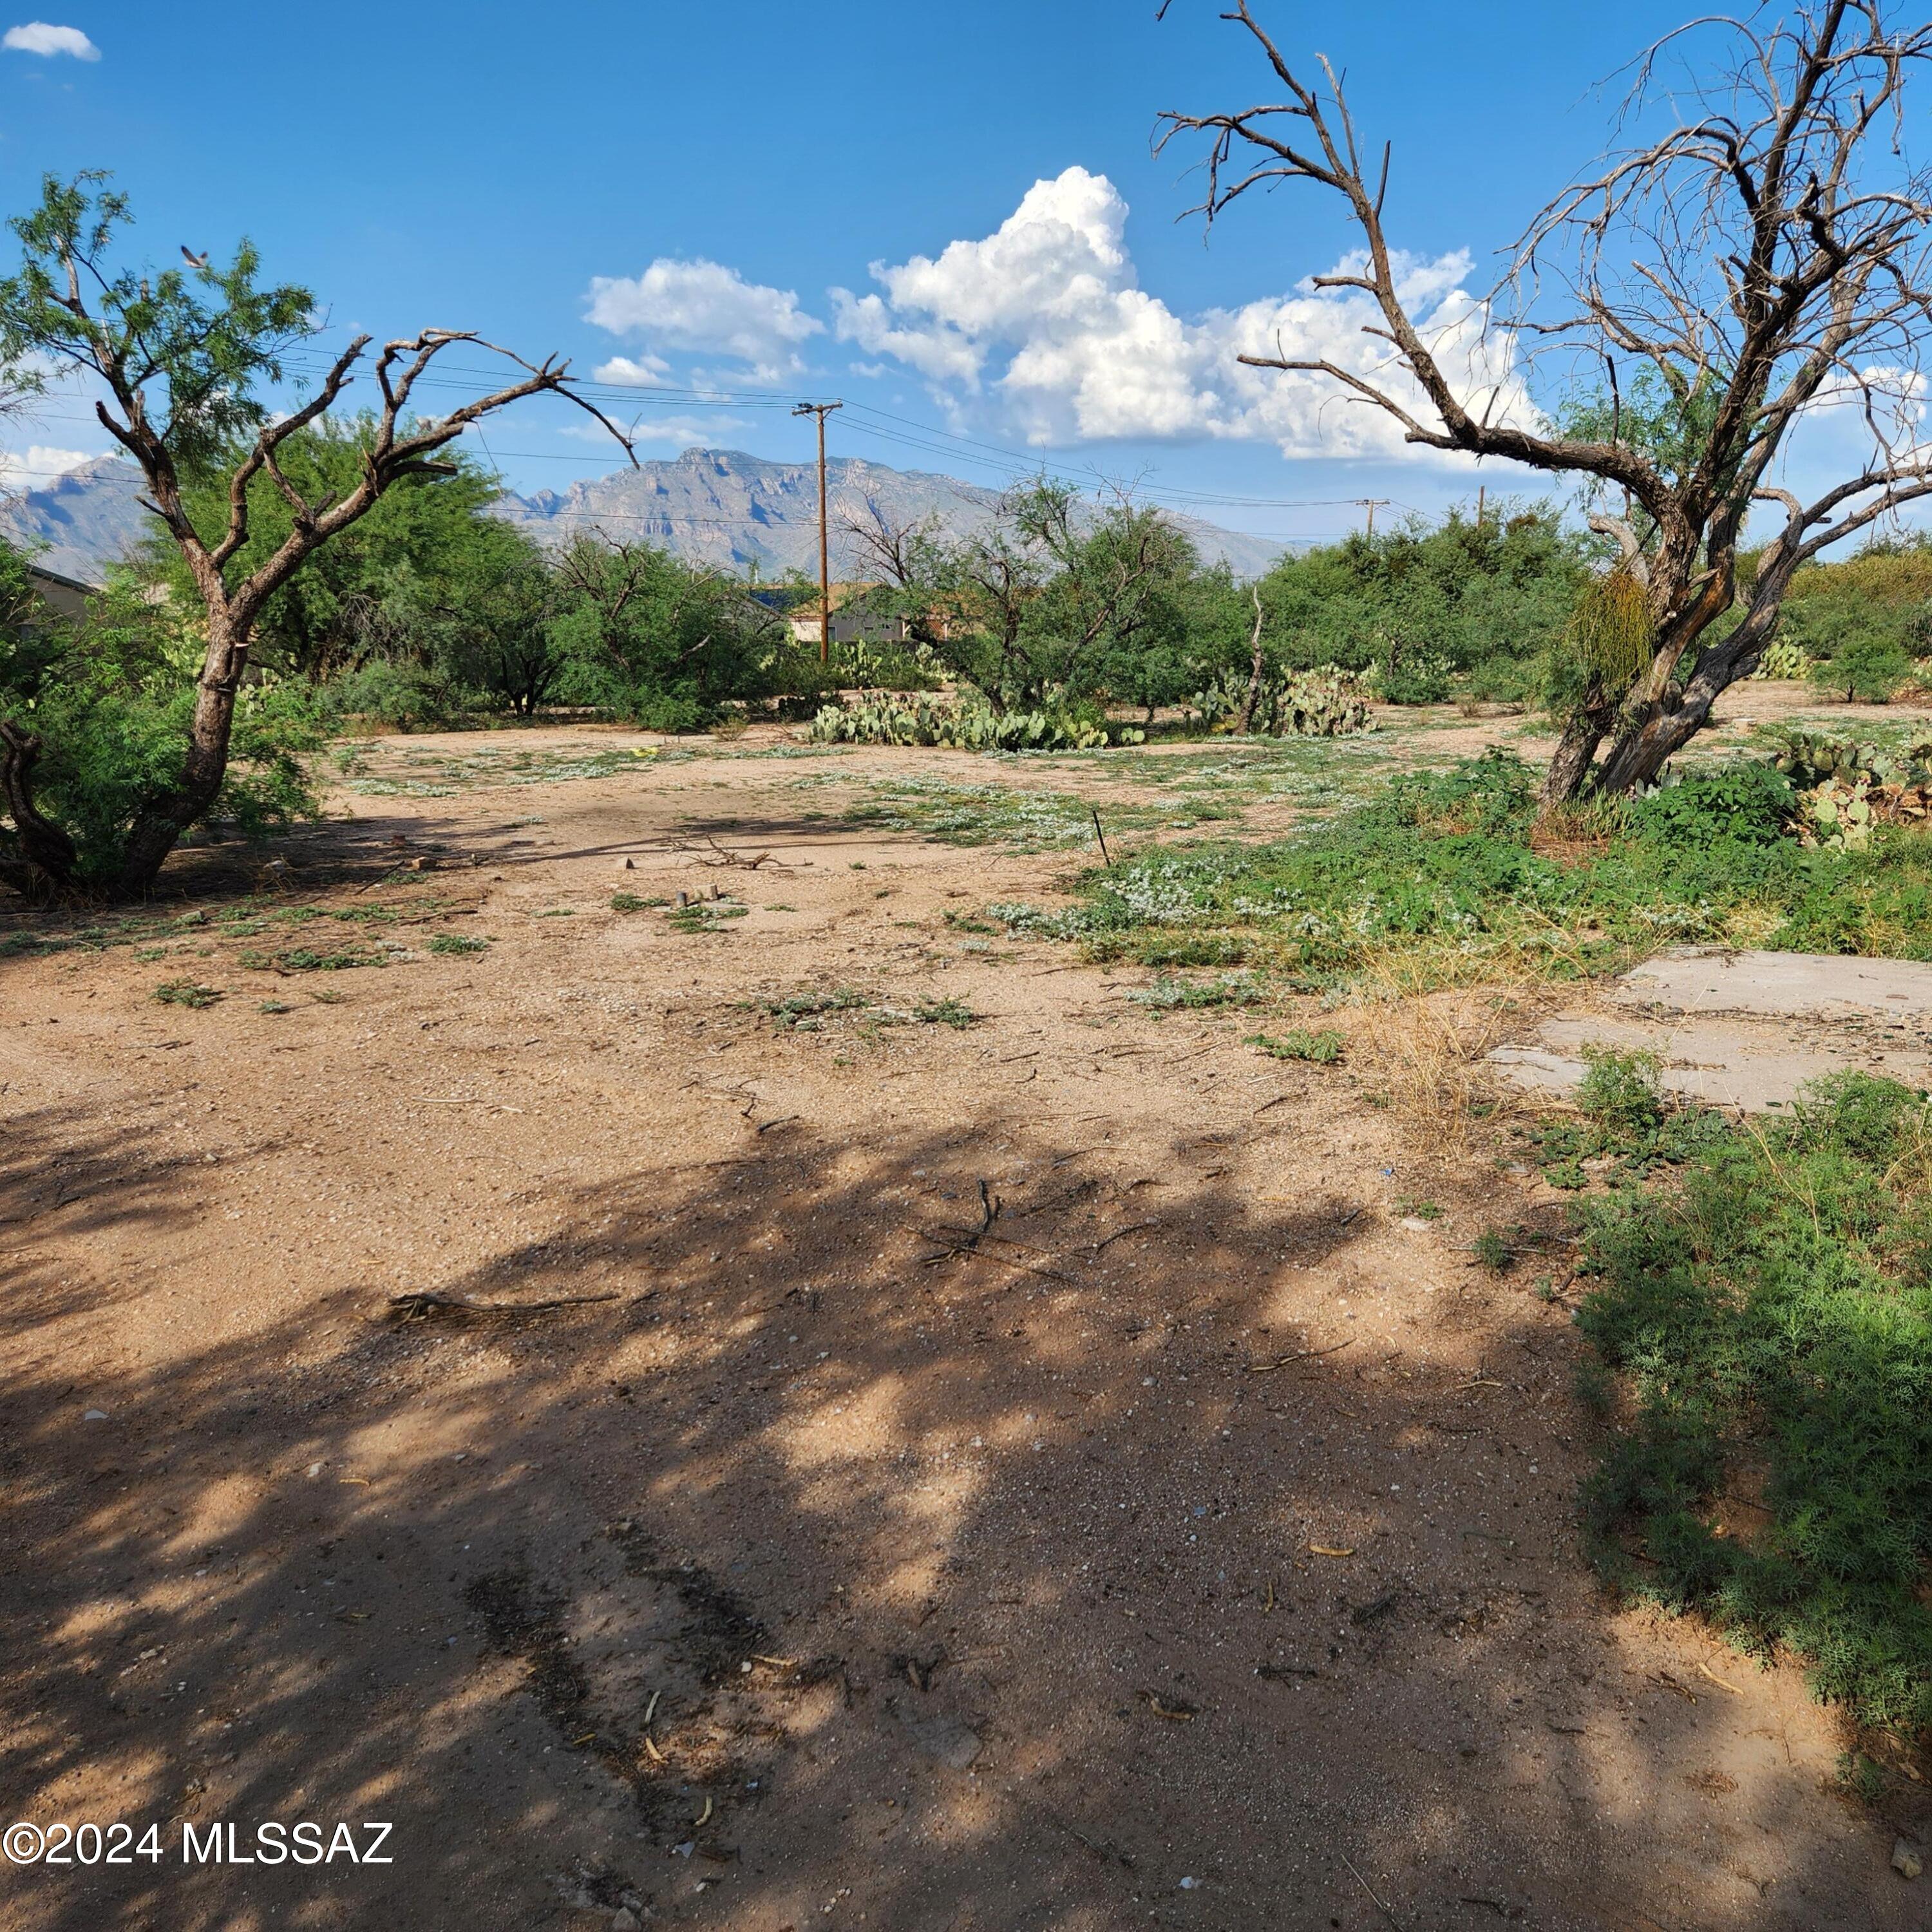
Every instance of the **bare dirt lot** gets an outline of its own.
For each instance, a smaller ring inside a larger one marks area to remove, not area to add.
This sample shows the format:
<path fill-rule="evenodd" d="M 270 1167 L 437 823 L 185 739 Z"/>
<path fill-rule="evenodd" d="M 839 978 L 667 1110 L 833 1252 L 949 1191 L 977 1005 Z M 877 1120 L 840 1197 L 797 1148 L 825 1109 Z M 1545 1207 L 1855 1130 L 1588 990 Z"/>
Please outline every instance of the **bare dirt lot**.
<path fill-rule="evenodd" d="M 1233 748 L 1086 763 L 802 748 L 767 738 L 680 752 L 618 733 L 548 730 L 379 742 L 344 773 L 331 824 L 262 853 L 184 854 L 165 901 L 70 949 L 0 954 L 0 1463 L 8 1495 L 0 1570 L 0 1808 L 7 1822 L 158 1824 L 159 1862 L 0 1868 L 0 1924 L 12 1932 L 386 1926 L 1013 1928 L 1907 1928 L 1927 1907 L 1887 1860 L 1921 1814 L 1856 1808 L 1832 1791 L 1842 1735 L 1792 1668 L 1760 1672 L 1700 1628 L 1610 1604 L 1578 1554 L 1575 1496 L 1592 1456 L 1567 1286 L 1474 1267 L 1468 1244 L 1492 1222 L 1559 1229 L 1562 1204 L 1535 1177 L 1382 1105 L 1352 1068 L 1278 1063 L 1244 1044 L 1254 1013 L 1163 1012 L 1129 997 L 1148 981 L 974 918 L 989 901 L 1049 902 L 1092 850 L 1087 808 L 1125 842 L 1168 826 L 1265 832 L 1333 801 L 1396 758 L 1448 758 L 1516 726 L 1444 718 L 1404 738 L 1305 748 L 1233 782 Z M 260 1821 L 388 1821 L 388 1863 L 183 1863 L 182 1829 L 232 1824 L 244 1855 Z"/>

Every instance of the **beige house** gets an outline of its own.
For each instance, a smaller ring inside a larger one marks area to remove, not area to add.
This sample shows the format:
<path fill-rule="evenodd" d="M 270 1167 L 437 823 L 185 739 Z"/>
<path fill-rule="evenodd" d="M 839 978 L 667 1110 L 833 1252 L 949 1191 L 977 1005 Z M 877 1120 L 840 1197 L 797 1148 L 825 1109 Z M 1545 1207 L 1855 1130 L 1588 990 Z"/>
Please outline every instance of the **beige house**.
<path fill-rule="evenodd" d="M 86 615 L 88 599 L 98 593 L 100 587 L 31 562 L 27 566 L 28 575 L 40 602 L 58 617 L 67 622 L 80 622 Z"/>

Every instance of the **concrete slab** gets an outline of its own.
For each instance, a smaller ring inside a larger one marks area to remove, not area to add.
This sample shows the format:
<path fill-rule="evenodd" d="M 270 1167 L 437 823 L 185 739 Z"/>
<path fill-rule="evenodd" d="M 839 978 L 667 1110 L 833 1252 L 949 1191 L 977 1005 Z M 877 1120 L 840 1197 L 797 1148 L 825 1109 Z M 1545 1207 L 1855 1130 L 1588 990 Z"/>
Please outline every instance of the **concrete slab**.
<path fill-rule="evenodd" d="M 1658 1058 L 1662 1089 L 1683 1100 L 1752 1112 L 1785 1108 L 1808 1082 L 1852 1067 L 1922 1088 L 1932 1087 L 1932 966 L 1896 962 L 1702 949 L 1666 956 L 1636 970 L 1606 990 L 1609 1010 L 1563 1013 L 1541 1022 L 1533 1039 L 1500 1046 L 1489 1056 L 1512 1082 L 1527 1090 L 1564 1095 L 1573 1091 L 1586 1071 L 1583 1049 L 1594 1045 L 1651 1052 Z"/>
<path fill-rule="evenodd" d="M 1667 952 L 1624 975 L 1612 995 L 1623 1001 L 1685 1012 L 1747 1012 L 1782 1017 L 1826 1015 L 1849 1007 L 1907 1016 L 1932 1015 L 1932 963 L 1696 947 Z"/>

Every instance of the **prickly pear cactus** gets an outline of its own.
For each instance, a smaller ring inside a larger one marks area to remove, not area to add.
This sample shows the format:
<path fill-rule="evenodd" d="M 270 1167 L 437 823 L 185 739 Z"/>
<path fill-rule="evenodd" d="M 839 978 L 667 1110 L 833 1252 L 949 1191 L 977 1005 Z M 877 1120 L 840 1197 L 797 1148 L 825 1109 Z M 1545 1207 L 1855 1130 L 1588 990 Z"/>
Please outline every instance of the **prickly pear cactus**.
<path fill-rule="evenodd" d="M 1874 776 L 1874 755 L 1852 741 L 1832 741 L 1819 734 L 1790 732 L 1774 746 L 1770 758 L 1773 766 L 1790 778 L 1795 788 L 1804 790 L 1829 782 L 1850 784 L 1861 776 Z"/>
<path fill-rule="evenodd" d="M 1846 782 L 1829 781 L 1802 793 L 1799 798 L 1802 832 L 1808 844 L 1850 850 L 1863 850 L 1870 845 L 1874 816 L 1869 780 L 1861 778 Z"/>
<path fill-rule="evenodd" d="M 988 706 L 961 701 L 868 694 L 850 704 L 823 706 L 812 722 L 808 734 L 813 742 L 938 746 L 980 751 L 1015 750 L 1063 751 L 1098 748 L 1111 742 L 1138 743 L 1145 733 L 1133 727 L 1107 728 L 1059 712 L 1039 711 L 996 714 Z"/>
<path fill-rule="evenodd" d="M 1768 646 L 1761 656 L 1756 669 L 1752 674 L 1755 679 L 1775 681 L 1802 680 L 1810 676 L 1814 661 L 1801 645 L 1781 639 Z"/>
<path fill-rule="evenodd" d="M 1268 736 L 1336 736 L 1369 733 L 1377 728 L 1368 713 L 1369 686 L 1360 675 L 1330 664 L 1316 670 L 1270 674 L 1264 677 L 1252 722 L 1254 732 Z M 1219 731 L 1237 731 L 1246 704 L 1248 682 L 1246 675 L 1232 670 L 1193 694 L 1190 706 L 1210 728 Z"/>

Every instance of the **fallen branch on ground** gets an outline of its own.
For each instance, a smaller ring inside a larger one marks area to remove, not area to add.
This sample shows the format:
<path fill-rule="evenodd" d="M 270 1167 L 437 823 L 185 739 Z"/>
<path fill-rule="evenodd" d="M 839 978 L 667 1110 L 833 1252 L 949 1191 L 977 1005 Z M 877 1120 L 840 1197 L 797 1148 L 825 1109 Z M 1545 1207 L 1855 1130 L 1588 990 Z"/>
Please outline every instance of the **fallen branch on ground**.
<path fill-rule="evenodd" d="M 386 1319 L 399 1324 L 447 1317 L 460 1319 L 469 1316 L 510 1317 L 544 1314 L 568 1308 L 615 1301 L 621 1298 L 616 1292 L 595 1295 L 557 1298 L 524 1304 L 483 1303 L 462 1296 L 447 1296 L 433 1292 L 415 1292 L 391 1297 Z"/>

